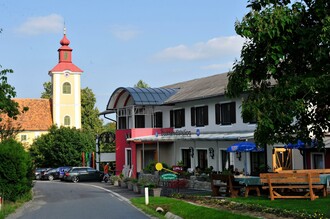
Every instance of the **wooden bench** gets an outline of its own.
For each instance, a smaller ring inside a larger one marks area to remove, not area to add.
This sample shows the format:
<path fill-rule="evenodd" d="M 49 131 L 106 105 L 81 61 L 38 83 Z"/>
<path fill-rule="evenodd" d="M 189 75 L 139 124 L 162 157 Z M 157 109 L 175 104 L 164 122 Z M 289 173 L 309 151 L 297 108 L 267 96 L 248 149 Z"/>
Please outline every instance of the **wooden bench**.
<path fill-rule="evenodd" d="M 231 197 L 237 197 L 239 194 L 241 188 L 245 186 L 239 185 L 237 185 L 235 181 L 234 183 L 234 177 L 233 175 L 225 174 L 211 174 L 210 179 L 211 177 L 211 184 L 212 196 L 219 196 L 223 194 L 227 195 Z"/>
<path fill-rule="evenodd" d="M 263 189 L 269 189 L 270 199 L 272 200 L 280 198 L 286 199 L 287 198 L 306 198 L 314 200 L 320 196 L 315 195 L 314 190 L 320 190 L 323 192 L 323 196 L 327 195 L 326 189 L 326 185 L 320 184 L 320 177 L 319 173 L 261 173 L 260 176 L 261 183 L 264 183 Z M 299 190 L 304 190 L 303 195 L 294 194 Z"/>
<path fill-rule="evenodd" d="M 300 169 L 296 170 L 282 170 L 278 172 L 280 173 L 313 173 L 326 174 L 330 174 L 330 169 Z"/>

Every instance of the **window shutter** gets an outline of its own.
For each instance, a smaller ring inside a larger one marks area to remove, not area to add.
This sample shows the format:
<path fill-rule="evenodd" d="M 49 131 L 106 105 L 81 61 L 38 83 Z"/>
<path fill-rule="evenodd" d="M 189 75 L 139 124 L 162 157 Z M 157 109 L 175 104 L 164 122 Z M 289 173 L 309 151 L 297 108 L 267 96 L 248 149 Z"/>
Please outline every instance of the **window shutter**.
<path fill-rule="evenodd" d="M 170 110 L 170 127 L 173 127 L 173 110 Z"/>
<path fill-rule="evenodd" d="M 191 126 L 195 126 L 196 124 L 196 111 L 195 107 L 191 107 Z"/>
<path fill-rule="evenodd" d="M 233 103 L 230 103 L 230 119 L 232 124 L 236 123 L 236 106 L 235 102 L 231 102 Z"/>
<path fill-rule="evenodd" d="M 180 110 L 182 111 L 181 117 L 182 116 L 181 118 L 182 120 L 182 126 L 180 127 L 184 127 L 185 125 L 185 109 Z"/>
<path fill-rule="evenodd" d="M 215 122 L 218 126 L 221 122 L 220 117 L 221 119 L 220 114 L 220 104 L 215 104 Z"/>
<path fill-rule="evenodd" d="M 208 125 L 208 106 L 204 106 L 203 111 L 203 121 L 204 119 L 203 123 L 204 121 L 204 125 Z"/>

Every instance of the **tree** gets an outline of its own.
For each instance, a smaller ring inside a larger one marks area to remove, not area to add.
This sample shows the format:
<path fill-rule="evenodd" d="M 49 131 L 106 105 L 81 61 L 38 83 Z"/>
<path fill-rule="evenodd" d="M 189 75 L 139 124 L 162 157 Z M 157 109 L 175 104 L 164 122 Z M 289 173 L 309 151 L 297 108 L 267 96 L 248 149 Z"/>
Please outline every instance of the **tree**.
<path fill-rule="evenodd" d="M 98 109 L 94 107 L 96 102 L 96 99 L 94 94 L 91 89 L 87 87 L 81 90 L 81 103 L 82 123 L 82 128 L 87 131 L 91 132 L 94 136 L 102 131 L 102 120 L 98 118 L 99 111 Z"/>
<path fill-rule="evenodd" d="M 0 72 L 0 98 L 1 102 L 0 107 L 0 116 L 7 115 L 8 117 L 16 119 L 19 113 L 18 103 L 12 100 L 12 98 L 16 97 L 16 95 L 15 88 L 8 84 L 7 81 L 7 73 L 13 73 L 13 70 L 9 69 L 2 69 Z M 3 119 L 0 117 L 0 123 Z M 2 68 L 1 64 L 0 68 Z"/>
<path fill-rule="evenodd" d="M 23 145 L 13 139 L 7 139 L 0 142 L 0 189 L 2 196 L 11 201 L 15 201 L 19 198 L 22 197 L 30 192 L 33 185 L 32 176 L 33 178 L 33 169 L 32 160 L 28 152 L 25 151 Z"/>
<path fill-rule="evenodd" d="M 16 120 L 18 115 L 27 111 L 29 107 L 26 107 L 22 106 L 20 110 L 19 105 L 19 104 L 13 100 L 11 99 L 17 96 L 16 95 L 15 88 L 7 83 L 7 73 L 13 73 L 13 70 L 9 69 L 2 69 L 0 72 L 0 101 L 1 99 L 0 106 L 0 139 L 6 139 L 13 138 L 22 130 L 20 126 L 18 127 L 12 125 L 12 119 Z M 2 68 L 1 64 L 0 68 Z M 1 28 L 0 31 L 1 33 Z"/>
<path fill-rule="evenodd" d="M 74 128 L 64 127 L 60 127 L 52 126 L 47 134 L 42 135 L 35 140 L 31 146 L 30 152 L 37 166 L 44 167 L 69 166 L 80 166 L 82 162 L 82 152 L 90 152 L 95 151 L 95 140 L 94 136 L 90 133 L 85 131 Z"/>
<path fill-rule="evenodd" d="M 149 85 L 143 81 L 141 80 L 139 80 L 137 84 L 134 85 L 134 87 L 143 88 L 149 88 Z"/>
<path fill-rule="evenodd" d="M 52 96 L 52 84 L 49 80 L 49 82 L 46 82 L 43 84 L 44 90 L 41 95 L 41 98 L 48 99 L 50 99 Z"/>
<path fill-rule="evenodd" d="M 242 105 L 242 117 L 248 119 L 256 115 L 258 122 L 255 137 L 256 142 L 265 145 L 277 142 L 288 143 L 294 143 L 299 139 L 311 144 L 311 136 L 316 138 L 320 146 L 324 145 L 323 141 L 324 131 L 329 130 L 330 112 L 329 104 L 330 68 L 330 4 L 328 0 L 304 0 L 292 3 L 288 0 L 250 0 L 248 7 L 252 9 L 245 16 L 241 22 L 236 22 L 235 27 L 237 33 L 246 39 L 241 52 L 241 59 L 234 64 L 233 71 L 229 73 L 229 82 L 227 86 L 227 94 L 231 97 L 236 97 L 246 92 Z"/>

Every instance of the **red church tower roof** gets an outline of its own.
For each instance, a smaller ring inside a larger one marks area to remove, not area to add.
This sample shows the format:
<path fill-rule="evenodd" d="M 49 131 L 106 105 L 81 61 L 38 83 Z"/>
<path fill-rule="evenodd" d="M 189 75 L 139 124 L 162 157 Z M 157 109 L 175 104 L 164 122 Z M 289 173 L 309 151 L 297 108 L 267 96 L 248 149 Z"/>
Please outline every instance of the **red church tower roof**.
<path fill-rule="evenodd" d="M 72 63 L 72 50 L 69 46 L 70 42 L 67 38 L 64 30 L 64 35 L 60 42 L 61 46 L 58 50 L 59 54 L 59 63 L 49 72 L 62 72 L 66 70 L 68 70 L 74 72 L 84 72 L 81 69 Z"/>

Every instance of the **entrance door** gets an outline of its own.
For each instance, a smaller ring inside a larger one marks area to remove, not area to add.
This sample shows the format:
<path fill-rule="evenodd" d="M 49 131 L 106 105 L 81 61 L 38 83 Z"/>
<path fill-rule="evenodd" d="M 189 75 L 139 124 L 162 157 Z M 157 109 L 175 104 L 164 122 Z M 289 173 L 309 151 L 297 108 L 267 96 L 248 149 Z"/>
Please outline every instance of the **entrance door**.
<path fill-rule="evenodd" d="M 156 161 L 156 150 L 145 150 L 144 153 L 144 163 L 144 167 L 147 167 L 149 163 L 151 163 L 155 161 Z M 143 156 L 143 155 L 141 155 L 141 159 Z M 142 152 L 143 154 L 143 151 L 141 151 Z"/>
<path fill-rule="evenodd" d="M 290 149 L 278 148 L 274 148 L 273 151 L 273 161 L 272 159 L 273 165 L 273 171 L 276 172 L 283 170 L 292 170 L 292 150 Z"/>

